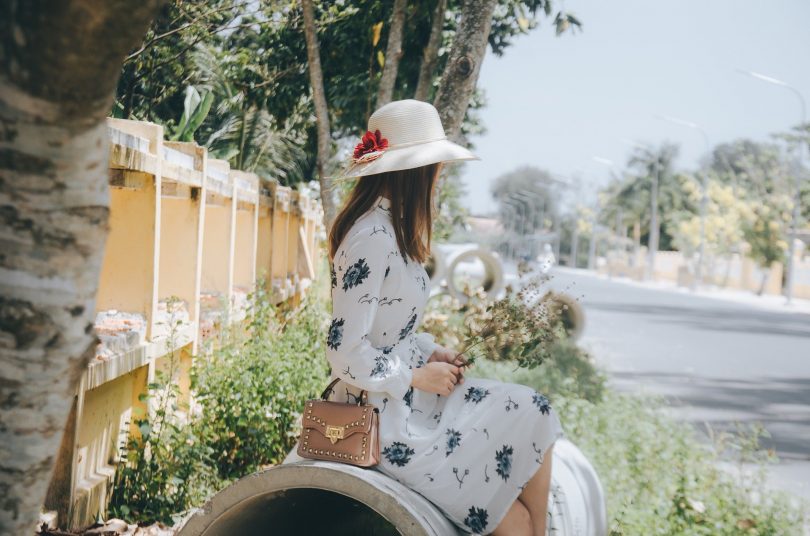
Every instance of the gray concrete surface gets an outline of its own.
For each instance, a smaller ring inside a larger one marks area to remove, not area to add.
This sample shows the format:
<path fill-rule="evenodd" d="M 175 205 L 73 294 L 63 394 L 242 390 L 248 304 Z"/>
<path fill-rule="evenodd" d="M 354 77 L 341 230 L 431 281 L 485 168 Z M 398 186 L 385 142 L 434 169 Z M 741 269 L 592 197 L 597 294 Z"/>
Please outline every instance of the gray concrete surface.
<path fill-rule="evenodd" d="M 810 499 L 810 315 L 757 307 L 755 303 L 744 303 L 604 279 L 584 270 L 555 269 L 552 286 L 578 297 L 585 308 L 587 320 L 582 343 L 610 373 L 611 384 L 624 391 L 644 391 L 665 395 L 671 402 L 676 416 L 700 427 L 706 422 L 716 429 L 732 429 L 735 422 L 761 422 L 773 437 L 763 440 L 763 446 L 775 449 L 781 461 L 769 471 L 771 485 Z"/>

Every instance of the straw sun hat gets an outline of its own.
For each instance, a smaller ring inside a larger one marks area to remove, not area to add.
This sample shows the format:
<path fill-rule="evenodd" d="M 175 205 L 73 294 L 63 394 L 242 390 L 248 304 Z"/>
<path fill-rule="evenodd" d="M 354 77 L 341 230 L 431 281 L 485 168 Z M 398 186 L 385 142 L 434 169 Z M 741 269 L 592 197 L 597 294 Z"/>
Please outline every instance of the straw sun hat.
<path fill-rule="evenodd" d="M 480 158 L 467 149 L 447 139 L 437 109 L 429 103 L 412 99 L 405 99 L 391 102 L 381 107 L 370 116 L 367 131 L 355 148 L 349 164 L 340 174 L 332 177 L 336 180 L 424 166 L 432 163 L 466 160 L 480 160 Z"/>

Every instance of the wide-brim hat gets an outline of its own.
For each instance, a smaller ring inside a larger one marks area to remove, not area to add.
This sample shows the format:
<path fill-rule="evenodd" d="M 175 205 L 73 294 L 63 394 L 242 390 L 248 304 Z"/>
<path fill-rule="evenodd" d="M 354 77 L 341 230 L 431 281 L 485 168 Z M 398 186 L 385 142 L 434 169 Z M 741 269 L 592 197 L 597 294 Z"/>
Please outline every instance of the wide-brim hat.
<path fill-rule="evenodd" d="M 419 167 L 435 163 L 468 160 L 480 160 L 480 158 L 465 147 L 451 141 L 447 138 L 437 109 L 429 103 L 413 99 L 405 99 L 391 102 L 381 107 L 372 114 L 369 119 L 367 132 L 356 146 L 348 164 L 340 173 L 330 178 L 337 180 Z"/>

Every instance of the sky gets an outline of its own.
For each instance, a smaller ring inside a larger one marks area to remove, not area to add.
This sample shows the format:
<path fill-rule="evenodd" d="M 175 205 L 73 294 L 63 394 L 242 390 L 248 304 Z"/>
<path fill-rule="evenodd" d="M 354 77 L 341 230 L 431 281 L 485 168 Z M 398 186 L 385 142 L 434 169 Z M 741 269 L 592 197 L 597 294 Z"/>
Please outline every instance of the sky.
<path fill-rule="evenodd" d="M 489 187 L 494 178 L 521 165 L 534 165 L 562 176 L 580 176 L 582 199 L 592 199 L 598 187 L 609 180 L 610 166 L 594 161 L 594 156 L 606 158 L 622 167 L 633 147 L 626 140 L 656 144 L 667 140 L 681 145 L 677 167 L 692 169 L 707 152 L 704 139 L 698 130 L 661 120 L 658 115 L 680 118 L 701 125 L 713 145 L 743 137 L 768 142 L 772 133 L 787 130 L 801 120 L 799 98 L 789 90 L 739 73 L 739 69 L 756 71 L 789 83 L 800 91 L 810 107 L 810 0 L 573 0 L 555 1 L 555 7 L 563 6 L 583 23 L 582 30 L 556 37 L 551 19 L 539 18 L 539 25 L 527 35 L 518 36 L 500 59 L 488 51 L 477 83 L 486 94 L 487 106 L 478 112 L 488 132 L 470 139 L 482 160 L 463 163 L 462 178 L 467 192 L 463 203 L 475 214 L 484 215 L 496 209 Z"/>

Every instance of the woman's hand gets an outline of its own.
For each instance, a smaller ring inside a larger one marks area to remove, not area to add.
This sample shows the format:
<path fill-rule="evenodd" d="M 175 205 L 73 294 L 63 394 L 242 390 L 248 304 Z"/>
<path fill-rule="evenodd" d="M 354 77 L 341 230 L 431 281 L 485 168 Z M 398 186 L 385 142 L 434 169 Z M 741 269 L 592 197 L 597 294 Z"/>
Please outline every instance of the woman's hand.
<path fill-rule="evenodd" d="M 463 371 L 473 365 L 468 364 L 462 353 L 456 356 L 457 352 L 443 346 L 438 346 L 428 359 L 428 363 L 436 362 L 453 364 L 459 367 L 458 383 L 464 383 Z"/>
<path fill-rule="evenodd" d="M 413 371 L 411 385 L 415 388 L 429 392 L 447 396 L 452 392 L 456 384 L 459 380 L 460 368 L 450 363 L 442 362 L 429 362 L 423 366 L 411 370 Z"/>

